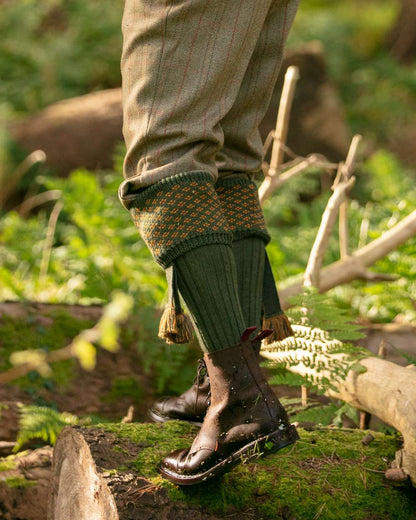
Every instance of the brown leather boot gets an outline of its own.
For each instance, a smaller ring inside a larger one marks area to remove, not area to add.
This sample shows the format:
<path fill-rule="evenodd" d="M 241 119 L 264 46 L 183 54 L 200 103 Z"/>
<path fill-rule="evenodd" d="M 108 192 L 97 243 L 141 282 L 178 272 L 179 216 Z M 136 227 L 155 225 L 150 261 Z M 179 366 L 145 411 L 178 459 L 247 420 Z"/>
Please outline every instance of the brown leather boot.
<path fill-rule="evenodd" d="M 201 426 L 210 402 L 210 381 L 205 362 L 202 358 L 198 362 L 197 374 L 192 386 L 179 396 L 175 397 L 162 397 L 154 402 L 149 411 L 149 417 L 155 422 L 161 423 L 170 420 L 181 420 L 189 422 L 196 425 Z"/>
<path fill-rule="evenodd" d="M 290 425 L 287 414 L 268 384 L 260 368 L 253 344 L 258 343 L 271 332 L 264 331 L 254 340 L 248 339 L 255 328 L 248 328 L 244 333 L 239 344 L 228 348 L 205 355 L 205 360 L 210 377 L 211 387 L 211 403 L 201 428 L 190 448 L 177 450 L 168 455 L 161 463 L 160 472 L 165 478 L 179 485 L 190 485 L 197 484 L 228 471 L 236 464 L 268 455 L 296 441 L 298 437 L 295 427 Z"/>
<path fill-rule="evenodd" d="M 192 386 L 179 396 L 171 397 L 162 397 L 156 400 L 149 410 L 148 414 L 152 421 L 162 423 L 171 420 L 182 420 L 198 426 L 201 426 L 210 402 L 210 383 L 208 371 L 204 360 L 200 359 L 198 363 L 197 373 Z M 259 341 L 252 344 L 255 354 L 259 357 L 261 342 Z"/>

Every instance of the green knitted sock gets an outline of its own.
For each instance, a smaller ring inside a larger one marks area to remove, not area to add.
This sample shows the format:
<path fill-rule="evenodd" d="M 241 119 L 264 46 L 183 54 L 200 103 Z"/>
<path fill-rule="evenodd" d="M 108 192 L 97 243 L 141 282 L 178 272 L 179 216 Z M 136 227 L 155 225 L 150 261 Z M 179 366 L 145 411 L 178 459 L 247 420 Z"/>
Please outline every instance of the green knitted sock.
<path fill-rule="evenodd" d="M 176 259 L 174 263 L 177 275 L 178 288 L 192 316 L 199 341 L 204 352 L 213 352 L 239 343 L 241 335 L 246 327 L 239 300 L 235 262 L 232 248 L 227 245 L 215 244 L 200 247 L 187 252 Z"/>
<path fill-rule="evenodd" d="M 261 319 L 263 300 L 263 280 L 265 256 L 265 243 L 263 239 L 256 236 L 252 236 L 235 241 L 232 245 L 237 269 L 237 276 L 239 297 L 245 322 L 247 326 L 256 326 L 261 329 Z"/>

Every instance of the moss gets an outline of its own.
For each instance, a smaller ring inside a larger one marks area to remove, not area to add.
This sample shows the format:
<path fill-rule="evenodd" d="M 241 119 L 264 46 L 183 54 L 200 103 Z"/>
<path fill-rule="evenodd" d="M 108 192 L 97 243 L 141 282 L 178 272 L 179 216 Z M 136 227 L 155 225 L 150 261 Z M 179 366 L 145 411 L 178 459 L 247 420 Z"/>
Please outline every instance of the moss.
<path fill-rule="evenodd" d="M 7 471 L 9 471 L 15 469 L 16 467 L 15 457 L 13 456 L 8 456 L 10 457 L 1 458 L 0 461 L 0 472 Z"/>
<path fill-rule="evenodd" d="M 15 476 L 11 477 L 9 477 L 4 479 L 4 483 L 10 488 L 21 488 L 26 487 L 33 486 L 37 484 L 37 482 L 33 480 L 28 480 L 23 477 Z"/>
<path fill-rule="evenodd" d="M 135 443 L 141 449 L 132 463 L 141 475 L 166 488 L 172 501 L 184 502 L 214 513 L 230 514 L 234 512 L 251 510 L 254 517 L 268 519 L 289 518 L 335 520 L 368 520 L 409 520 L 415 518 L 414 502 L 416 494 L 414 489 L 393 487 L 386 482 L 383 474 L 400 445 L 400 438 L 373 431 L 374 441 L 365 447 L 361 441 L 365 433 L 359 430 L 344 430 L 326 429 L 310 432 L 300 430 L 301 439 L 295 445 L 283 449 L 279 453 L 246 465 L 240 465 L 223 477 L 198 486 L 178 487 L 161 478 L 157 472 L 158 464 L 165 454 L 177 448 L 188 447 L 197 429 L 180 421 L 162 424 L 105 424 L 102 428 Z"/>
<path fill-rule="evenodd" d="M 13 318 L 3 315 L 0 321 L 0 346 L 2 354 L 0 358 L 0 370 L 5 371 L 11 367 L 9 359 L 11 354 L 16 351 L 32 349 L 42 349 L 46 351 L 52 351 L 63 347 L 82 330 L 91 327 L 93 323 L 89 320 L 76 319 L 64 310 L 55 310 L 43 315 L 52 322 L 46 327 L 40 324 L 36 314 L 30 313 L 24 318 Z M 27 376 L 18 379 L 13 383 L 32 394 L 36 393 L 36 389 L 43 388 L 52 389 L 56 387 L 66 387 L 70 382 L 73 376 L 75 361 L 70 360 L 54 363 L 51 377 L 43 378 L 36 371 L 30 372 Z"/>

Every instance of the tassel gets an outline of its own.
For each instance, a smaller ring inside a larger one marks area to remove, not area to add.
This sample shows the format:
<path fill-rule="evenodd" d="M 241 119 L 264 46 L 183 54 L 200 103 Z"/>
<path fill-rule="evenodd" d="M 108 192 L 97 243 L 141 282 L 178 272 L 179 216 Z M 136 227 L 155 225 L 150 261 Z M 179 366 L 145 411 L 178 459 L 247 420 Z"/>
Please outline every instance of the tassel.
<path fill-rule="evenodd" d="M 176 273 L 173 265 L 166 269 L 166 274 L 169 290 L 169 302 L 165 309 L 160 322 L 159 328 L 158 337 L 165 340 L 169 344 L 182 344 L 187 343 L 192 340 L 193 328 L 192 323 L 190 319 L 183 311 L 180 303 L 180 299 L 177 286 Z"/>
<path fill-rule="evenodd" d="M 287 317 L 282 310 L 273 274 L 267 253 L 266 252 L 265 260 L 263 284 L 263 318 L 262 329 L 272 329 L 273 333 L 264 340 L 265 344 L 270 344 L 276 341 L 280 341 L 286 338 L 294 335 L 291 325 Z"/>
<path fill-rule="evenodd" d="M 262 327 L 264 329 L 272 329 L 274 333 L 263 340 L 265 344 L 270 344 L 276 341 L 281 341 L 286 338 L 294 335 L 291 325 L 287 316 L 283 313 L 267 318 L 264 316 Z"/>
<path fill-rule="evenodd" d="M 167 305 L 163 314 L 160 323 L 158 336 L 169 344 L 182 344 L 187 343 L 192 339 L 193 327 L 190 318 L 182 312 L 178 313 L 176 312 L 174 307 Z"/>

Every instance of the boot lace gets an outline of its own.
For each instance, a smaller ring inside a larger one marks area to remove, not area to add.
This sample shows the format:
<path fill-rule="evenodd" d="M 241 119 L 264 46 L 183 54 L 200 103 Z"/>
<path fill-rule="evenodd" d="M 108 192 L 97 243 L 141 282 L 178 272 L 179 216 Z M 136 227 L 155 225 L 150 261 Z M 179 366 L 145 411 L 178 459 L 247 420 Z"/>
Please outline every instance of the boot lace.
<path fill-rule="evenodd" d="M 204 359 L 200 358 L 198 361 L 197 374 L 193 382 L 197 387 L 195 403 L 195 412 L 196 414 L 197 405 L 199 397 L 201 383 L 202 384 L 208 376 L 208 371 Z M 211 390 L 209 390 L 206 401 L 208 406 L 210 405 Z"/>

